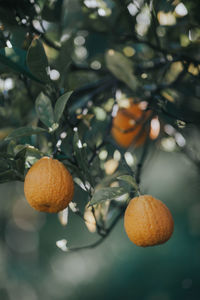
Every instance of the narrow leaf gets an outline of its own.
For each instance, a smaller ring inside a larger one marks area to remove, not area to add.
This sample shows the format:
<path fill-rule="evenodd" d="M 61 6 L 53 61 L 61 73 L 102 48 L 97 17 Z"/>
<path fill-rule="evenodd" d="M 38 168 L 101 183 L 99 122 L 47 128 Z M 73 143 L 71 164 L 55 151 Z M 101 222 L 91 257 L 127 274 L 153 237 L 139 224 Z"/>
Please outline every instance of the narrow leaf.
<path fill-rule="evenodd" d="M 21 127 L 13 131 L 7 136 L 5 140 L 8 140 L 20 138 L 25 136 L 29 136 L 34 134 L 38 134 L 46 132 L 46 130 L 42 128 L 38 127 Z"/>
<path fill-rule="evenodd" d="M 54 114 L 51 102 L 49 98 L 42 92 L 41 92 L 37 98 L 35 104 L 36 112 L 38 117 L 48 128 L 52 128 L 54 123 Z"/>
<path fill-rule="evenodd" d="M 61 118 L 64 111 L 66 105 L 72 93 L 72 91 L 71 91 L 69 92 L 68 92 L 64 94 L 60 97 L 59 98 L 56 103 L 55 106 L 54 113 L 55 117 L 55 121 L 58 123 L 60 119 Z"/>
<path fill-rule="evenodd" d="M 99 190 L 96 191 L 93 196 L 90 202 L 90 205 L 93 205 L 98 203 L 102 201 L 113 200 L 116 198 L 121 196 L 127 193 L 128 192 L 125 188 L 121 187 L 112 187 L 110 188 L 103 188 Z"/>
<path fill-rule="evenodd" d="M 26 59 L 28 67 L 33 75 L 44 82 L 48 82 L 50 80 L 48 74 L 47 76 L 48 61 L 42 44 L 40 40 L 38 39 L 34 39 L 31 44 L 28 50 Z"/>

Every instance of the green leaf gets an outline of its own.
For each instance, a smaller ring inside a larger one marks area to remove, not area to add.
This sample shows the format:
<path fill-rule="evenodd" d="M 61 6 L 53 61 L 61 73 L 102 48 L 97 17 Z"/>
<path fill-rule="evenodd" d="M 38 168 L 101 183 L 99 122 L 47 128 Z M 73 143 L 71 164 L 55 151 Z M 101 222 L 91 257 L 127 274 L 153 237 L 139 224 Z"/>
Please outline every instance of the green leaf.
<path fill-rule="evenodd" d="M 82 142 L 80 139 L 78 132 L 75 132 L 74 136 L 73 143 L 74 152 L 76 160 L 79 165 L 82 174 L 82 178 L 81 178 L 84 182 L 87 181 L 91 184 L 92 184 L 92 178 L 89 169 L 87 153 L 88 152 L 86 144 L 82 144 Z"/>
<path fill-rule="evenodd" d="M 5 158 L 1 157 L 0 160 L 0 183 L 6 182 L 14 180 L 23 180 L 24 178 L 22 174 L 17 169 L 17 164 L 15 159 L 13 158 L 8 158 L 10 157 Z"/>
<path fill-rule="evenodd" d="M 36 112 L 38 117 L 43 123 L 45 125 L 49 128 L 53 128 L 54 122 L 54 114 L 51 102 L 48 96 L 46 96 L 42 91 L 38 96 L 35 103 Z"/>
<path fill-rule="evenodd" d="M 17 22 L 15 16 L 15 11 L 11 9 L 9 9 L 3 8 L 3 6 L 1 2 L 0 11 L 0 16 L 1 22 L 5 25 L 6 23 L 6 27 L 10 27 L 12 28 L 13 26 L 17 26 Z"/>
<path fill-rule="evenodd" d="M 29 70 L 26 64 L 26 54 L 27 52 L 23 50 L 16 47 L 11 47 L 13 48 L 4 47 L 6 48 L 0 49 L 0 62 L 15 71 L 21 73 L 38 82 L 42 83 L 42 81 L 41 81 L 32 74 Z"/>
<path fill-rule="evenodd" d="M 15 171 L 16 170 L 11 170 L 13 169 L 5 171 L 1 173 L 0 174 L 0 183 L 8 182 L 11 181 L 16 180 L 20 178 Z"/>
<path fill-rule="evenodd" d="M 36 1 L 40 7 L 40 10 L 42 10 L 45 4 L 46 0 L 36 0 Z"/>
<path fill-rule="evenodd" d="M 61 118 L 64 111 L 66 105 L 72 93 L 72 91 L 68 92 L 64 94 L 60 97 L 58 99 L 55 105 L 54 113 L 55 117 L 55 121 L 58 123 L 60 119 Z"/>
<path fill-rule="evenodd" d="M 38 127 L 21 127 L 13 131 L 7 136 L 5 140 L 8 140 L 20 138 L 25 136 L 29 136 L 34 134 L 38 134 L 46 132 L 46 130 L 42 128 Z"/>
<path fill-rule="evenodd" d="M 58 0 L 60 1 L 45 1 L 45 3 L 43 7 L 42 14 L 42 18 L 47 21 L 50 22 L 59 22 L 60 18 L 61 18 L 63 5 L 63 0 Z"/>
<path fill-rule="evenodd" d="M 7 152 L 8 145 L 10 141 L 11 140 L 7 140 L 5 139 L 1 141 L 0 142 L 0 152 L 3 153 Z"/>
<path fill-rule="evenodd" d="M 138 188 L 137 184 L 135 180 L 132 176 L 128 175 L 120 175 L 122 176 L 118 176 L 117 179 L 124 181 L 128 183 L 136 190 L 138 190 Z"/>
<path fill-rule="evenodd" d="M 1 173 L 6 171 L 10 169 L 10 164 L 8 163 L 6 159 L 1 157 L 0 160 L 0 171 Z"/>
<path fill-rule="evenodd" d="M 22 48 L 23 48 L 23 45 L 26 38 L 27 31 L 26 27 L 24 28 L 15 26 L 15 27 L 12 28 L 11 33 L 10 40 L 11 44 L 15 46 L 15 47 Z"/>
<path fill-rule="evenodd" d="M 16 154 L 15 159 L 16 169 L 20 174 L 24 174 L 25 165 L 26 155 L 26 151 L 27 149 L 25 148 L 21 150 Z"/>
<path fill-rule="evenodd" d="M 28 50 L 26 61 L 27 59 L 27 64 L 32 74 L 42 81 L 47 83 L 50 79 L 47 73 L 48 65 L 48 61 L 42 44 L 40 40 L 38 39 L 34 39 L 31 44 Z"/>
<path fill-rule="evenodd" d="M 90 206 L 98 203 L 102 201 L 113 200 L 129 192 L 125 188 L 121 187 L 110 187 L 108 188 L 103 188 L 99 190 L 96 191 L 93 196 L 90 202 Z"/>
<path fill-rule="evenodd" d="M 113 75 L 117 78 L 122 81 L 133 90 L 135 90 L 136 89 L 138 84 L 136 76 L 133 73 L 133 62 L 122 54 L 121 53 L 114 50 L 110 50 L 106 53 L 105 58 L 107 67 Z"/>

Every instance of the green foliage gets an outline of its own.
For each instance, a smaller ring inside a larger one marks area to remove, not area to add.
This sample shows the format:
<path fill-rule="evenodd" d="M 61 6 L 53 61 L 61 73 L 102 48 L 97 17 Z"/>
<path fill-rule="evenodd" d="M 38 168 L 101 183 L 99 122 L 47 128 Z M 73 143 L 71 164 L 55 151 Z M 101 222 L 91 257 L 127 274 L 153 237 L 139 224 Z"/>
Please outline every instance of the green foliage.
<path fill-rule="evenodd" d="M 52 105 L 50 100 L 48 96 L 46 96 L 42 91 L 38 96 L 35 103 L 35 107 L 38 118 L 42 121 L 44 125 L 51 129 L 53 128 L 55 122 L 54 118 L 54 114 Z"/>
<path fill-rule="evenodd" d="M 0 62 L 5 65 L 9 67 L 10 69 L 14 71 L 22 74 L 38 82 L 40 82 L 29 70 L 26 64 L 26 51 L 25 51 L 22 49 L 21 49 L 14 47 L 10 48 L 6 47 L 2 49 L 0 49 Z"/>
<path fill-rule="evenodd" d="M 43 82 L 48 83 L 49 79 L 49 77 L 47 74 L 48 65 L 48 61 L 42 44 L 40 40 L 38 39 L 34 39 L 36 40 L 33 40 L 28 50 L 27 55 L 27 64 L 29 69 L 34 76 Z"/>
<path fill-rule="evenodd" d="M 112 72 L 115 77 L 122 81 L 126 84 L 134 91 L 136 90 L 137 86 L 137 79 L 134 75 L 133 72 L 134 74 L 133 62 L 127 58 L 122 54 L 111 49 L 107 52 L 105 57 L 107 68 Z"/>
<path fill-rule="evenodd" d="M 54 111 L 55 119 L 55 120 L 58 124 L 62 116 L 65 109 L 65 107 L 72 93 L 72 91 L 71 91 L 69 92 L 68 92 L 59 97 L 57 101 L 56 102 Z"/>

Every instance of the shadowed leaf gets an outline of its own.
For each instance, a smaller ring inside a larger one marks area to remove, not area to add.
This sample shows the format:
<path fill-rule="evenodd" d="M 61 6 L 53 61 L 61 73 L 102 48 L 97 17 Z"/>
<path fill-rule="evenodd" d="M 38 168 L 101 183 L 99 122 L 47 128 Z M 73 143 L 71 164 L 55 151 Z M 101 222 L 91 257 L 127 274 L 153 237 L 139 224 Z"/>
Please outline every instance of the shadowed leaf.
<path fill-rule="evenodd" d="M 42 81 L 47 83 L 50 80 L 48 74 L 47 76 L 48 61 L 42 44 L 39 39 L 34 39 L 31 44 L 28 50 L 26 61 L 27 59 L 27 64 L 32 74 Z"/>
<path fill-rule="evenodd" d="M 98 203 L 102 201 L 113 200 L 125 194 L 129 191 L 122 187 L 112 187 L 108 188 L 103 188 L 99 190 L 96 191 L 93 196 L 90 202 L 90 205 L 93 205 Z"/>
<path fill-rule="evenodd" d="M 54 122 L 54 114 L 51 102 L 48 96 L 46 96 L 42 91 L 37 98 L 35 104 L 36 112 L 38 117 L 43 123 L 45 125 L 49 128 L 50 128 L 53 126 Z"/>
<path fill-rule="evenodd" d="M 55 121 L 58 123 L 60 119 L 61 118 L 64 111 L 66 105 L 72 93 L 72 91 L 68 92 L 64 94 L 60 97 L 58 99 L 55 105 L 54 113 L 55 117 Z"/>

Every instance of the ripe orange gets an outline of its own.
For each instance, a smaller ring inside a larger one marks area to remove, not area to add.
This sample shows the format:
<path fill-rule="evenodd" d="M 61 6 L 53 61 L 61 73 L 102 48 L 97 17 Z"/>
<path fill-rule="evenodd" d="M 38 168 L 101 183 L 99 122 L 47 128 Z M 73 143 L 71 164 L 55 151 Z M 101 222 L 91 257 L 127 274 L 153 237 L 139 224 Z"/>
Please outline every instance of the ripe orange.
<path fill-rule="evenodd" d="M 74 192 L 74 185 L 73 180 L 71 175 L 62 163 L 55 159 L 47 157 L 43 157 L 34 164 L 29 170 L 25 177 L 24 188 L 24 192 L 27 200 L 32 207 L 39 211 L 53 213 L 59 212 L 68 206 L 69 202 L 72 200 Z"/>
<path fill-rule="evenodd" d="M 124 219 L 124 224 L 125 230 L 130 240 L 136 245 L 144 247 L 162 244 L 168 240 L 171 236 L 173 232 L 174 224 L 172 216 L 169 210 L 164 203 L 149 195 L 143 195 L 132 199 L 126 209 Z"/>
<path fill-rule="evenodd" d="M 148 135 L 149 130 L 148 129 L 149 124 L 145 124 L 149 117 L 151 113 L 150 111 L 145 111 L 141 109 L 140 103 L 135 103 L 131 102 L 131 98 L 129 101 L 129 107 L 125 108 L 120 108 L 117 113 L 113 120 L 112 128 L 111 132 L 113 137 L 118 144 L 123 147 L 129 147 L 132 143 L 137 147 L 143 145 Z"/>

